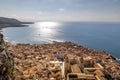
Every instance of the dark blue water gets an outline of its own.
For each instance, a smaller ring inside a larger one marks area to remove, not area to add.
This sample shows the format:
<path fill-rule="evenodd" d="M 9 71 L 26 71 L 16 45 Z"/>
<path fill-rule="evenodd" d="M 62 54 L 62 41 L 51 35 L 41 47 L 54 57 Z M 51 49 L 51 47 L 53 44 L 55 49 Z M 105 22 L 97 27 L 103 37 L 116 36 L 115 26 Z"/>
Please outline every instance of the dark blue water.
<path fill-rule="evenodd" d="M 103 50 L 110 53 L 114 56 L 120 58 L 120 27 L 120 23 L 111 23 L 93 22 L 65 22 L 61 23 L 57 22 L 40 22 L 33 24 L 29 25 L 29 27 L 12 27 L 3 29 L 3 33 L 6 39 L 11 42 L 14 43 L 14 42 L 27 43 L 49 43 L 53 41 L 71 41 L 87 47 L 93 48 L 99 50 Z"/>

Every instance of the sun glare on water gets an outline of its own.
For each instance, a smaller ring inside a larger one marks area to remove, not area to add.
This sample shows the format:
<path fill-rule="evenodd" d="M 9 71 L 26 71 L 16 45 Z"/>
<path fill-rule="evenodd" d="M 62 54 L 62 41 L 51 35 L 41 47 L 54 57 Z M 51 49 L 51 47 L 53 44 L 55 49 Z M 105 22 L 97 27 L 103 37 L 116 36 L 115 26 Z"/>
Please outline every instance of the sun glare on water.
<path fill-rule="evenodd" d="M 56 37 L 57 36 L 59 35 L 58 31 L 60 23 L 56 22 L 37 22 L 36 24 L 35 22 L 34 30 L 34 34 L 37 34 L 39 36 L 34 38 L 36 39 L 34 40 L 38 40 L 38 41 L 42 39 L 46 40 L 50 40 L 53 39 L 53 41 Z"/>
<path fill-rule="evenodd" d="M 39 22 L 35 24 L 38 25 L 40 27 L 55 27 L 59 25 L 59 23 L 55 22 Z"/>

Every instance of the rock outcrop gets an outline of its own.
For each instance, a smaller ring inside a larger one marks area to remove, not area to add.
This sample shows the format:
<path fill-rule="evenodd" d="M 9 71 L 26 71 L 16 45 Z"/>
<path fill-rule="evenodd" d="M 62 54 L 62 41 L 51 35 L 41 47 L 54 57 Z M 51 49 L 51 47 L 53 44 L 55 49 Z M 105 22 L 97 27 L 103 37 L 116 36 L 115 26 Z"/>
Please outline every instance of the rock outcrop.
<path fill-rule="evenodd" d="M 3 39 L 3 36 L 0 32 L 0 80 L 14 80 L 13 72 L 14 66 L 13 62 L 14 62 L 10 54 L 7 50 L 7 49 L 6 45 Z"/>

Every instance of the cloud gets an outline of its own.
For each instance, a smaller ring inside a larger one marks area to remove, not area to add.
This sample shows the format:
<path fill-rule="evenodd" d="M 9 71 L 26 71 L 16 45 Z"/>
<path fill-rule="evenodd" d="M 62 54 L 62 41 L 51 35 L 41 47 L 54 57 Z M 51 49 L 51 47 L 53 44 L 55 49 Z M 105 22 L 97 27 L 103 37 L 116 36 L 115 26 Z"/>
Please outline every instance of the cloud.
<path fill-rule="evenodd" d="M 60 12 L 64 12 L 65 10 L 65 8 L 60 8 L 58 9 Z"/>
<path fill-rule="evenodd" d="M 42 11 L 38 11 L 37 13 L 38 15 L 42 15 L 44 13 Z"/>

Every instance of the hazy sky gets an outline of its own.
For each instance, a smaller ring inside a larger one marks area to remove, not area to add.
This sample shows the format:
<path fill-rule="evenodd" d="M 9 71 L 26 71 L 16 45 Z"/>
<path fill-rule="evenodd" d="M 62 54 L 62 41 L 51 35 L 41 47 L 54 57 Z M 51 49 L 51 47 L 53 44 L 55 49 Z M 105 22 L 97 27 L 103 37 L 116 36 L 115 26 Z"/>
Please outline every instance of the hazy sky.
<path fill-rule="evenodd" d="M 67 21 L 120 21 L 120 0 L 0 0 L 0 16 L 7 17 L 11 17 L 26 21 L 31 21 L 48 20 Z"/>

